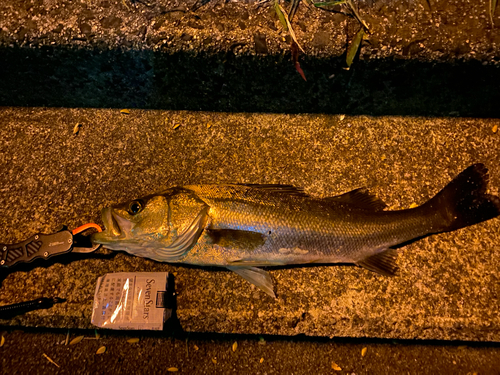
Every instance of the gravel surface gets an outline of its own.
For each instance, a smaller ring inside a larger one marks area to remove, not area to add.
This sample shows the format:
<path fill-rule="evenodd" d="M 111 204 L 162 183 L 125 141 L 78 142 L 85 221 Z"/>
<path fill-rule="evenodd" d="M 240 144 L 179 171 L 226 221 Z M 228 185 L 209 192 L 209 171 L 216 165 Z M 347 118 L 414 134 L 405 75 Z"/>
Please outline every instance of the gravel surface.
<path fill-rule="evenodd" d="M 124 0 L 83 1 L 57 0 L 7 0 L 0 5 L 1 27 L 0 42 L 5 45 L 12 44 L 33 47 L 56 45 L 63 46 L 105 46 L 114 49 L 140 49 L 161 50 L 166 52 L 191 51 L 195 53 L 230 51 L 237 55 L 280 54 L 290 50 L 291 37 L 281 24 L 271 1 L 234 1 L 160 0 L 149 3 Z M 499 64 L 500 35 L 491 24 L 487 3 L 459 0 L 437 0 L 430 3 L 426 0 L 407 1 L 401 0 L 353 1 L 359 14 L 369 27 L 370 34 L 363 43 L 361 59 L 366 60 L 394 57 L 432 61 L 448 61 L 454 59 L 471 59 Z M 346 6 L 317 8 L 302 1 L 292 22 L 292 29 L 307 56 L 326 57 L 345 54 L 346 39 L 352 40 L 360 25 Z M 494 23 L 500 23 L 499 11 L 492 14 Z M 290 5 L 282 2 L 286 10 Z"/>

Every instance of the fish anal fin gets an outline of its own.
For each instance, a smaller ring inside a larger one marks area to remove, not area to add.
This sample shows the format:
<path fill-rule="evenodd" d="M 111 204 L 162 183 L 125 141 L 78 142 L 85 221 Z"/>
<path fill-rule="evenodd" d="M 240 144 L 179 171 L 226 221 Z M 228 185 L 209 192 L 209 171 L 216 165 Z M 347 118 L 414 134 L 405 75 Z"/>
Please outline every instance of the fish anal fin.
<path fill-rule="evenodd" d="M 396 264 L 397 256 L 397 250 L 393 249 L 388 249 L 386 250 L 366 258 L 361 261 L 358 261 L 356 264 L 367 269 L 385 276 L 393 276 L 397 274 L 398 268 Z"/>
<path fill-rule="evenodd" d="M 275 294 L 273 290 L 273 285 L 272 280 L 268 272 L 256 267 L 245 267 L 231 266 L 227 266 L 228 269 L 236 273 L 247 281 L 254 285 L 263 291 L 271 297 L 276 298 Z"/>
<path fill-rule="evenodd" d="M 265 242 L 265 237 L 261 233 L 249 231 L 228 229 L 208 229 L 207 233 L 213 244 L 223 247 L 250 251 L 262 246 Z"/>
<path fill-rule="evenodd" d="M 338 196 L 323 198 L 327 201 L 339 203 L 343 203 L 356 208 L 361 209 L 372 211 L 376 211 L 375 212 L 384 210 L 387 206 L 384 202 L 373 194 L 369 193 L 368 189 L 364 188 L 359 188 Z"/>

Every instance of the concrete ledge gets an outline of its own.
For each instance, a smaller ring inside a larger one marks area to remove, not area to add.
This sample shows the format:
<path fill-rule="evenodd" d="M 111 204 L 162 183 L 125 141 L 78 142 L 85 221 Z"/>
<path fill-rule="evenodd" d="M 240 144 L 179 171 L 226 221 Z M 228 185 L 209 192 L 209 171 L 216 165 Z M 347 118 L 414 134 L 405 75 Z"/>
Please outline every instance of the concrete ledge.
<path fill-rule="evenodd" d="M 290 55 L 290 37 L 283 30 L 270 3 L 211 1 L 207 2 L 181 1 L 174 4 L 156 1 L 150 6 L 125 0 L 96 2 L 7 0 L 0 4 L 0 105 L 20 106 L 123 107 L 187 110 L 299 113 L 335 113 L 385 115 L 499 117 L 500 87 L 500 35 L 491 25 L 486 4 L 443 0 L 433 1 L 431 10 L 426 0 L 408 2 L 404 0 L 359 2 L 359 11 L 370 26 L 372 33 L 362 45 L 359 56 L 349 71 L 344 69 L 347 46 L 359 29 L 357 21 L 343 14 L 324 11 L 301 4 L 294 21 L 297 37 L 304 49 L 300 62 L 308 81 L 304 82 L 293 66 Z M 492 18 L 500 25 L 497 11 Z"/>
<path fill-rule="evenodd" d="M 322 196 L 337 194 L 366 185 L 395 210 L 424 202 L 464 168 L 473 163 L 484 162 L 490 169 L 490 191 L 500 194 L 499 133 L 492 130 L 498 120 L 395 117 L 348 117 L 320 115 L 239 114 L 134 110 L 127 116 L 117 110 L 22 108 L 0 108 L 0 239 L 6 243 L 18 242 L 39 231 L 52 232 L 62 223 L 73 227 L 89 221 L 98 221 L 100 207 L 152 193 L 169 186 L 206 182 L 277 183 L 303 186 L 311 194 Z M 185 331 L 295 335 L 500 341 L 499 295 L 500 243 L 499 219 L 494 220 L 451 233 L 429 237 L 401 249 L 399 258 L 400 276 L 392 278 L 382 277 L 359 268 L 346 266 L 314 267 L 271 270 L 278 298 L 273 300 L 230 272 L 167 265 L 123 254 L 54 258 L 49 262 L 42 261 L 3 275 L 0 291 L 0 304 L 15 303 L 43 296 L 67 298 L 67 302 L 46 310 L 32 312 L 0 324 L 53 327 L 90 328 L 91 307 L 96 278 L 107 272 L 134 271 L 166 271 L 175 273 L 178 296 L 178 318 Z M 72 134 L 75 123 L 84 124 L 77 136 Z M 174 131 L 173 124 L 182 125 Z"/>

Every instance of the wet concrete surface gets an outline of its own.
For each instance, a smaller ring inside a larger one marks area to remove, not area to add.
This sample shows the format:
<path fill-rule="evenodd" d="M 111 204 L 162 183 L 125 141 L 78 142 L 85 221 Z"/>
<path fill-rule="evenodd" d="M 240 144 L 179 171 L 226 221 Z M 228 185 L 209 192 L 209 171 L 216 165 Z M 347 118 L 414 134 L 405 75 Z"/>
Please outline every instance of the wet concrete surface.
<path fill-rule="evenodd" d="M 63 223 L 73 228 L 89 221 L 100 221 L 99 208 L 157 192 L 169 187 L 197 183 L 280 183 L 304 187 L 307 193 L 320 197 L 334 195 L 365 186 L 387 203 L 389 209 L 400 209 L 425 202 L 462 170 L 473 163 L 482 162 L 490 168 L 490 192 L 498 195 L 500 180 L 497 120 L 471 119 L 307 115 L 241 114 L 133 110 L 127 115 L 118 110 L 25 108 L 1 108 L 1 167 L 0 225 L 2 242 L 18 242 L 38 232 L 52 232 Z M 16 303 L 44 296 L 66 298 L 66 303 L 17 317 L 3 324 L 38 327 L 89 328 L 93 295 L 97 278 L 108 272 L 168 271 L 175 275 L 179 321 L 185 332 L 205 332 L 343 337 L 364 337 L 482 341 L 498 341 L 500 336 L 499 307 L 499 241 L 498 218 L 458 231 L 429 237 L 400 248 L 398 262 L 400 273 L 397 277 L 384 277 L 354 266 L 325 266 L 270 269 L 278 299 L 267 296 L 233 273 L 224 270 L 170 265 L 118 253 L 60 257 L 47 261 L 41 260 L 5 273 L 0 290 L 0 304 Z M 77 122 L 82 124 L 78 136 L 72 133 Z"/>

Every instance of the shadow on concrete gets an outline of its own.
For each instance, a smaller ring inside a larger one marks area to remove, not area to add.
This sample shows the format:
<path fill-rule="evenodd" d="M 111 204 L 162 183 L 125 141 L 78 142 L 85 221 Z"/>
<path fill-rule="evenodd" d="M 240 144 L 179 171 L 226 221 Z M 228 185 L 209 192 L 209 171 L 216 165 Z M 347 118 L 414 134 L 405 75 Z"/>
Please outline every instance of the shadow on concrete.
<path fill-rule="evenodd" d="M 112 330 L 99 328 L 97 329 L 101 336 L 106 335 L 112 337 L 124 337 L 159 338 L 173 338 L 183 340 L 214 340 L 224 342 L 230 342 L 246 340 L 252 341 L 256 343 L 275 342 L 293 342 L 297 343 L 312 342 L 319 343 L 368 344 L 394 344 L 414 346 L 425 345 L 438 347 L 445 346 L 459 347 L 463 346 L 479 348 L 483 347 L 500 348 L 500 343 L 496 342 L 462 341 L 428 340 L 391 339 L 371 338 L 365 337 L 361 338 L 339 337 L 332 338 L 315 336 L 313 337 L 302 334 L 293 336 L 285 336 L 264 334 L 260 335 L 244 334 L 233 334 L 209 332 L 186 332 L 179 329 L 172 330 L 170 325 L 166 325 L 163 331 Z M 29 327 L 19 326 L 4 326 L 0 325 L 0 331 L 14 331 L 18 330 L 27 333 L 66 334 L 69 330 L 64 328 Z M 71 335 L 85 335 L 92 336 L 95 334 L 94 330 L 78 329 L 71 328 Z"/>
<path fill-rule="evenodd" d="M 183 52 L 172 54 L 150 51 L 126 50 L 109 50 L 98 45 L 92 49 L 79 49 L 60 46 L 32 48 L 14 47 L 0 47 L 0 106 L 29 106 L 119 108 L 142 108 L 239 112 L 314 113 L 361 115 L 452 116 L 473 117 L 500 117 L 500 69 L 492 65 L 483 65 L 477 61 L 445 63 L 424 62 L 404 59 L 356 61 L 350 70 L 344 70 L 344 57 L 317 59 L 302 57 L 301 64 L 308 81 L 304 81 L 294 69 L 289 54 L 276 56 L 252 56 L 236 55 L 231 52 L 211 54 L 207 53 Z"/>
<path fill-rule="evenodd" d="M 0 287 L 9 274 L 15 272 L 29 272 L 36 268 L 41 267 L 48 268 L 56 263 L 66 265 L 72 262 L 85 259 L 96 259 L 109 260 L 115 257 L 119 253 L 106 250 L 106 253 L 72 253 L 72 252 L 52 257 L 48 259 L 37 258 L 30 262 L 26 263 L 20 263 L 16 264 L 10 268 L 0 268 Z"/>

